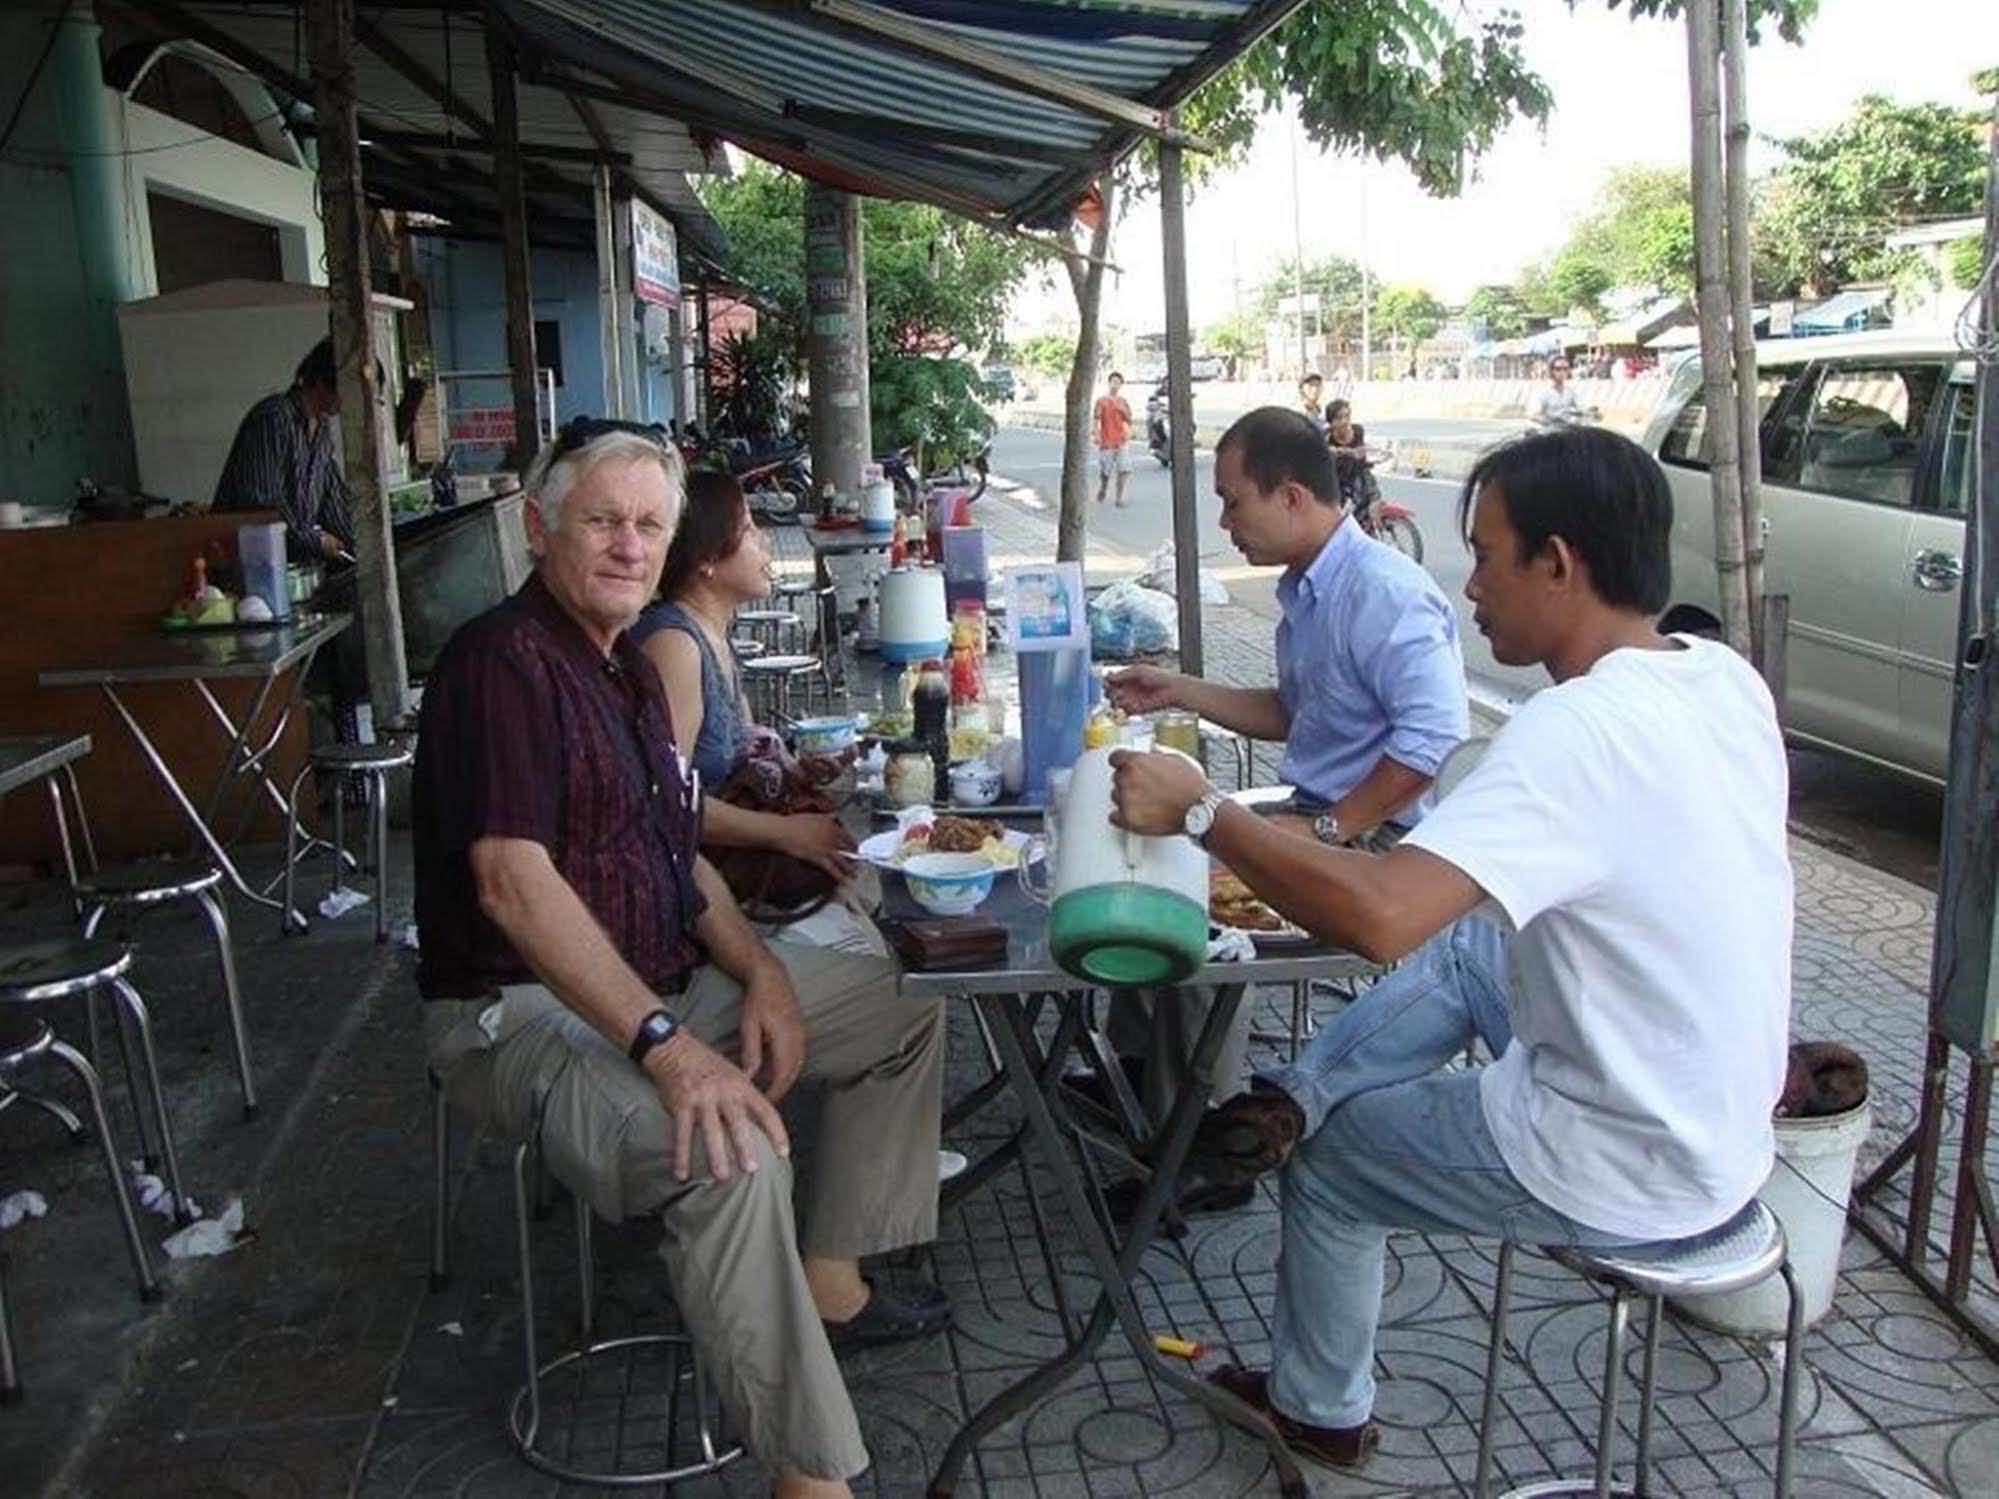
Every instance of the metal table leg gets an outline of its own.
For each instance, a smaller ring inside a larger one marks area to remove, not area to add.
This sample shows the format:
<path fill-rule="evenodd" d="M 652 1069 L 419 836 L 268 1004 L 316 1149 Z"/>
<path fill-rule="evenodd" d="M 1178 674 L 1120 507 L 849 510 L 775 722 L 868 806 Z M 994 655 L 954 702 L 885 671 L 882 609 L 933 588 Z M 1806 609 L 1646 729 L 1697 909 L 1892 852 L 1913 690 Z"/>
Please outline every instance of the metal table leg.
<path fill-rule="evenodd" d="M 1063 1352 L 1005 1390 L 974 1414 L 951 1443 L 927 1492 L 938 1499 L 955 1495 L 959 1472 L 975 1446 L 992 1431 L 1033 1405 L 1092 1357 L 1114 1323 L 1121 1327 L 1134 1355 L 1156 1377 L 1228 1421 L 1257 1435 L 1268 1447 L 1285 1499 L 1302 1499 L 1307 1492 L 1303 1476 L 1274 1426 L 1262 1414 L 1158 1355 L 1129 1286 L 1156 1234 L 1162 1212 L 1177 1186 L 1178 1177 L 1208 1095 L 1213 1065 L 1245 992 L 1243 984 L 1218 988 L 1195 1050 L 1189 1083 L 1181 1091 L 1159 1140 L 1152 1175 L 1121 1249 L 1115 1246 L 1093 1210 L 1082 1174 L 1069 1154 L 1054 1110 L 1059 1102 L 1059 1056 L 1054 1076 L 1034 1063 L 1035 1040 L 1015 996 L 985 995 L 974 1000 L 988 1015 L 1003 1062 L 1099 1279 L 1101 1291 L 1086 1328 Z"/>

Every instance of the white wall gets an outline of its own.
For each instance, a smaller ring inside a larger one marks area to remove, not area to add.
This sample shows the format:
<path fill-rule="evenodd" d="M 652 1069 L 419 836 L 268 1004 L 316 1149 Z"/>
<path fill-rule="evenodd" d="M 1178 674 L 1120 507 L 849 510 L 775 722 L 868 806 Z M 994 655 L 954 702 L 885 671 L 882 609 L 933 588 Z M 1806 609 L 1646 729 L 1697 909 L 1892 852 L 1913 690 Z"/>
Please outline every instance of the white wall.
<path fill-rule="evenodd" d="M 278 230 L 285 281 L 325 286 L 324 237 L 315 202 L 315 173 L 216 137 L 148 107 L 114 96 L 114 108 L 125 152 L 125 200 L 121 213 L 130 263 L 127 281 L 141 297 L 158 294 L 147 193 L 157 192 L 267 225 Z"/>

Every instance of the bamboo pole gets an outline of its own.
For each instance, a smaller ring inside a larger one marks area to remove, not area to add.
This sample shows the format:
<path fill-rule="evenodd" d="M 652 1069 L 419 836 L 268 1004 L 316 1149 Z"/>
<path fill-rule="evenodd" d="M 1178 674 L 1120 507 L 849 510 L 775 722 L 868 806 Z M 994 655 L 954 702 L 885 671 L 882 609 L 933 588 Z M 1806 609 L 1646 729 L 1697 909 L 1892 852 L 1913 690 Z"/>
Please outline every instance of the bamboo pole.
<path fill-rule="evenodd" d="M 1689 0 L 1685 9 L 1688 40 L 1697 303 L 1708 437 L 1706 443 L 1714 505 L 1713 543 L 1717 572 L 1719 610 L 1724 639 L 1747 658 L 1753 649 L 1746 587 L 1738 409 L 1731 374 L 1730 323 L 1724 236 L 1725 211 L 1720 132 L 1718 0 Z"/>
<path fill-rule="evenodd" d="M 333 0 L 309 8 L 310 55 L 319 150 L 318 178 L 325 214 L 331 333 L 337 368 L 344 464 L 352 499 L 357 569 L 356 588 L 374 722 L 384 725 L 400 720 L 407 704 L 408 684 L 391 518 L 385 495 L 385 439 L 373 331 L 368 245 L 356 105 L 356 72 L 353 56 L 354 0 Z"/>
<path fill-rule="evenodd" d="M 1746 57 L 1748 45 L 1745 0 L 1721 0 L 1724 95 L 1726 234 L 1728 282 L 1738 423 L 1742 530 L 1744 546 L 1744 590 L 1755 663 L 1763 669 L 1770 658 L 1763 584 L 1765 543 L 1761 489 L 1760 410 L 1758 368 L 1753 312 L 1753 273 L 1750 223 L 1748 154 L 1751 134 L 1747 98 Z"/>

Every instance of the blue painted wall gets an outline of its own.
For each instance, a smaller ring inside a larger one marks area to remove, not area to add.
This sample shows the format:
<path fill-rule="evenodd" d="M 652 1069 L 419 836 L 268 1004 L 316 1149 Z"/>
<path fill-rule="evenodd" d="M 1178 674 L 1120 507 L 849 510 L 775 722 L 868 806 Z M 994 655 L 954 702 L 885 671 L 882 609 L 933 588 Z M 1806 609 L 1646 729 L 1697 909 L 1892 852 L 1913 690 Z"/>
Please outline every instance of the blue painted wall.
<path fill-rule="evenodd" d="M 438 370 L 502 369 L 506 366 L 504 285 L 499 245 L 423 236 L 415 241 L 417 271 L 427 290 L 435 355 Z M 535 319 L 559 323 L 563 362 L 563 381 L 556 394 L 558 423 L 604 410 L 604 377 L 598 313 L 596 261 L 591 253 L 536 249 L 529 255 Z M 662 367 L 642 364 L 638 418 L 665 422 L 676 414 L 671 383 Z M 504 380 L 468 385 L 462 395 L 454 393 L 454 404 L 507 405 L 512 397 Z M 498 449 L 469 449 L 464 468 L 490 468 L 499 461 Z M 629 333 L 636 353 L 640 326 L 635 306 Z"/>

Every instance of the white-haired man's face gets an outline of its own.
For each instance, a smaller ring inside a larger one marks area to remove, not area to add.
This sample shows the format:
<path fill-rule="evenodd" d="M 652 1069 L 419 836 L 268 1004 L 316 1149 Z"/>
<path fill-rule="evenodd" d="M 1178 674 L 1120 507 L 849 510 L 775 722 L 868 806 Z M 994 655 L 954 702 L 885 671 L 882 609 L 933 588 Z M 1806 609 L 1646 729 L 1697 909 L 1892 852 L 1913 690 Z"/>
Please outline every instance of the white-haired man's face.
<path fill-rule="evenodd" d="M 678 516 L 682 496 L 661 464 L 643 456 L 609 456 L 592 464 L 572 482 L 560 499 L 555 526 L 546 526 L 538 503 L 525 509 L 528 538 L 546 587 L 606 650 L 654 597 Z"/>

